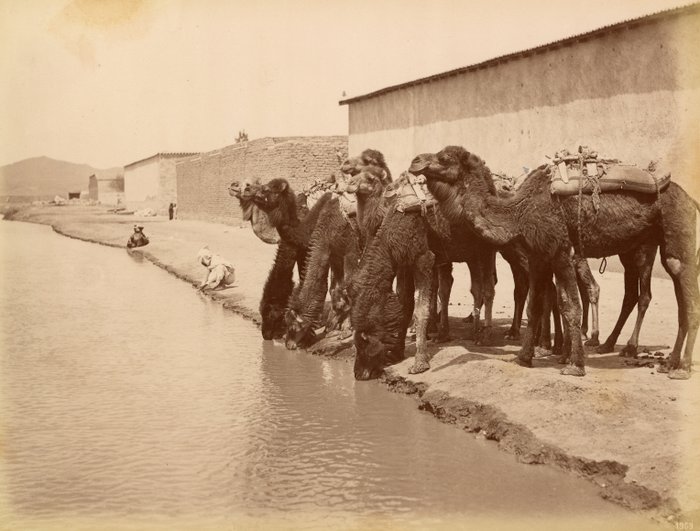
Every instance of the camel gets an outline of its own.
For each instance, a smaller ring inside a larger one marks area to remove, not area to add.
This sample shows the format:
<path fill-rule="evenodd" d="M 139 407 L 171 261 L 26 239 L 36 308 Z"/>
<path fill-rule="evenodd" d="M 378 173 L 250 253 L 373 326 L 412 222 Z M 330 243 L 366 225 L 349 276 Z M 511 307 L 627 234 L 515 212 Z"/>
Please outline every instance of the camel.
<path fill-rule="evenodd" d="M 645 244 L 660 245 L 663 266 L 672 278 L 679 310 L 679 326 L 675 342 L 669 357 L 669 378 L 686 379 L 690 377 L 693 349 L 700 321 L 700 291 L 697 280 L 695 220 L 699 205 L 674 181 L 654 195 L 625 190 L 600 194 L 597 210 L 590 196 L 553 196 L 550 192 L 550 167 L 545 165 L 532 171 L 512 199 L 501 199 L 493 196 L 486 187 L 484 176 L 491 172 L 479 157 L 458 146 L 449 146 L 437 153 L 424 153 L 414 158 L 409 171 L 425 176 L 430 190 L 449 219 L 466 222 L 483 237 L 497 245 L 502 245 L 521 237 L 528 249 L 531 297 L 528 306 L 528 330 L 516 362 L 531 368 L 534 351 L 534 328 L 542 313 L 544 286 L 555 274 L 559 306 L 565 326 L 565 354 L 570 353 L 568 366 L 560 372 L 565 375 L 585 376 L 584 353 L 580 333 L 582 315 L 572 257 L 576 252 L 582 257 L 600 257 L 630 252 Z"/>
<path fill-rule="evenodd" d="M 414 290 L 409 288 L 412 283 L 418 291 L 418 301 L 415 309 L 416 327 L 416 358 L 410 372 L 422 372 L 429 359 L 427 351 L 427 323 L 432 284 L 432 272 L 435 256 L 428 246 L 429 216 L 423 216 L 420 211 L 404 212 L 394 208 L 397 198 L 392 198 L 379 228 L 369 244 L 365 247 L 359 268 L 347 289 L 349 297 L 352 302 L 351 317 L 356 352 L 354 368 L 355 379 L 362 380 L 377 378 L 385 366 L 403 360 L 407 328 L 414 313 Z M 394 280 L 400 268 L 405 272 L 402 288 L 397 295 L 392 289 Z M 401 186 L 404 176 L 390 188 Z"/>
<path fill-rule="evenodd" d="M 305 262 L 310 236 L 326 203 L 332 198 L 330 193 L 324 194 L 300 221 L 298 214 L 298 204 L 295 194 L 285 179 L 273 179 L 258 189 L 253 197 L 254 203 L 265 212 L 271 224 L 277 231 L 281 239 L 273 267 L 264 286 L 260 307 L 263 325 L 263 339 L 271 339 L 281 337 L 285 329 L 284 319 L 288 301 L 293 288 L 292 277 L 295 263 L 302 283 L 305 272 Z"/>
<path fill-rule="evenodd" d="M 338 195 L 329 201 L 321 212 L 315 229 L 311 236 L 307 261 L 307 270 L 304 281 L 293 292 L 286 315 L 286 345 L 288 349 L 308 346 L 315 338 L 314 328 L 321 326 L 319 320 L 323 310 L 328 286 L 328 270 L 332 273 L 331 291 L 342 291 L 356 269 L 363 238 L 358 223 L 358 219 L 353 212 L 347 212 L 341 200 L 343 185 L 337 187 Z M 391 182 L 391 174 L 380 152 L 367 149 L 360 156 L 347 159 L 340 168 L 343 173 L 352 176 L 366 168 L 375 168 L 386 182 Z M 345 323 L 349 314 L 347 306 L 332 303 L 331 310 L 326 330 L 345 328 Z"/>

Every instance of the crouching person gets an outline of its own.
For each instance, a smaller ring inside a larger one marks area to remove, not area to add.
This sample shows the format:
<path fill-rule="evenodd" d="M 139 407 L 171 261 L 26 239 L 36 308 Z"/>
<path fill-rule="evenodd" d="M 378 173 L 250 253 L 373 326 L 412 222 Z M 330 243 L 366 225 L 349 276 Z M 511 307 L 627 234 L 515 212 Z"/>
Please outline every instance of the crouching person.
<path fill-rule="evenodd" d="M 206 246 L 199 250 L 198 256 L 199 262 L 208 270 L 207 275 L 198 288 L 200 291 L 206 289 L 226 288 L 232 286 L 235 281 L 235 270 L 232 264 L 224 259 L 220 256 L 212 253 L 209 248 Z"/>
<path fill-rule="evenodd" d="M 132 248 L 144 246 L 150 242 L 143 232 L 144 226 L 134 225 L 133 233 L 127 242 L 127 248 Z"/>

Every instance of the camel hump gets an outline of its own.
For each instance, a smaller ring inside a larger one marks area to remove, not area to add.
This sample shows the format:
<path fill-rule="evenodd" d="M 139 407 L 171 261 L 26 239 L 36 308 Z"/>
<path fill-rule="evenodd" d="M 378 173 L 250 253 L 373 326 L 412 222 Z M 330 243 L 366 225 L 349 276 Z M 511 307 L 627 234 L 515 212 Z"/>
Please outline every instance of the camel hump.
<path fill-rule="evenodd" d="M 671 178 L 670 172 L 652 163 L 648 168 L 643 168 L 630 164 L 623 164 L 616 160 L 599 159 L 594 151 L 588 156 L 565 155 L 556 157 L 551 168 L 551 193 L 555 195 L 574 195 L 580 192 L 587 194 L 617 191 L 631 191 L 643 193 L 656 194 L 668 186 Z"/>

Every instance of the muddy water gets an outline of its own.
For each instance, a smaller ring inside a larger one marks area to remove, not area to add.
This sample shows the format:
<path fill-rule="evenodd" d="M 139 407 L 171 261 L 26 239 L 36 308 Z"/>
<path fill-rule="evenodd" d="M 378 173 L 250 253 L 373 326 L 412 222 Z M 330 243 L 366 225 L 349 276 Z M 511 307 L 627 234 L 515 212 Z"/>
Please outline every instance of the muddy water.
<path fill-rule="evenodd" d="M 389 521 L 418 526 L 475 522 L 474 518 L 500 516 L 537 520 L 546 517 L 642 520 L 599 498 L 590 484 L 550 468 L 522 465 L 489 442 L 475 439 L 418 411 L 413 399 L 389 393 L 378 382 L 355 382 L 348 362 L 320 359 L 261 340 L 258 330 L 161 270 L 122 251 L 64 238 L 42 226 L 0 221 L 3 317 L 0 362 L 0 418 L 2 437 L 0 528 L 145 529 L 248 527 L 262 523 L 315 528 L 360 526 Z"/>

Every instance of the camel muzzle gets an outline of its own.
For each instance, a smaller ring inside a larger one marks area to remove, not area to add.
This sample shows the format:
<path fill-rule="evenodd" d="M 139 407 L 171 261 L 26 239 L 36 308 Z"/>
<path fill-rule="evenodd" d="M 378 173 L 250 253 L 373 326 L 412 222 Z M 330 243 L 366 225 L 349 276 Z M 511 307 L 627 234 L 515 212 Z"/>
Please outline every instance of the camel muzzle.
<path fill-rule="evenodd" d="M 432 161 L 428 156 L 422 154 L 415 157 L 412 161 L 410 166 L 408 170 L 411 174 L 417 175 L 421 174 L 423 171 L 429 167 Z"/>

